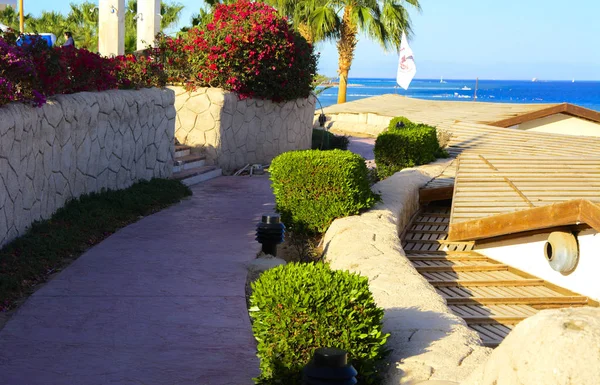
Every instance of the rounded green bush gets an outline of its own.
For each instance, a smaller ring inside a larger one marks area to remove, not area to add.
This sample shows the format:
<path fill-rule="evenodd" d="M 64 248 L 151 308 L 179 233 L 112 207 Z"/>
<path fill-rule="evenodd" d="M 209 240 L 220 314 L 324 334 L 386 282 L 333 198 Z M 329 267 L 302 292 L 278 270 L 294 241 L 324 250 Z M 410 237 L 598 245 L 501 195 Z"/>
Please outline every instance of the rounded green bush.
<path fill-rule="evenodd" d="M 324 233 L 335 218 L 358 214 L 361 210 L 370 208 L 377 202 L 378 196 L 371 191 L 368 176 L 367 168 L 362 157 L 349 151 L 335 150 L 330 151 L 308 150 L 287 152 L 279 155 L 273 160 L 269 168 L 273 190 L 276 200 L 276 207 L 287 227 L 293 232 L 304 234 Z"/>
<path fill-rule="evenodd" d="M 301 371 L 318 347 L 335 347 L 348 351 L 351 364 L 357 369 L 359 384 L 376 384 L 379 380 L 379 369 L 387 353 L 384 345 L 389 335 L 382 333 L 383 310 L 376 305 L 368 286 L 368 278 L 345 271 L 331 270 L 325 263 L 301 264 L 292 263 L 266 271 L 252 286 L 252 295 L 250 301 L 250 315 L 253 321 L 253 331 L 258 344 L 261 374 L 255 381 L 260 384 L 280 384 L 293 385 L 301 383 Z"/>
<path fill-rule="evenodd" d="M 384 179 L 405 168 L 417 166 L 435 161 L 439 157 L 447 157 L 448 155 L 445 151 L 441 149 L 437 137 L 437 132 L 436 128 L 425 124 L 417 124 L 409 121 L 403 117 L 399 117 L 392 120 L 388 130 L 378 135 L 374 148 L 375 161 L 377 165 L 377 171 L 379 178 Z M 402 121 L 407 125 L 401 129 L 396 129 L 394 121 Z M 411 124 L 406 124 L 407 120 Z"/>
<path fill-rule="evenodd" d="M 404 128 L 409 128 L 415 126 L 415 123 L 403 116 L 398 116 L 400 117 L 396 117 L 391 120 L 388 126 L 388 130 L 397 130 L 398 128 L 396 127 L 398 123 L 403 123 L 404 125 L 403 129 Z"/>

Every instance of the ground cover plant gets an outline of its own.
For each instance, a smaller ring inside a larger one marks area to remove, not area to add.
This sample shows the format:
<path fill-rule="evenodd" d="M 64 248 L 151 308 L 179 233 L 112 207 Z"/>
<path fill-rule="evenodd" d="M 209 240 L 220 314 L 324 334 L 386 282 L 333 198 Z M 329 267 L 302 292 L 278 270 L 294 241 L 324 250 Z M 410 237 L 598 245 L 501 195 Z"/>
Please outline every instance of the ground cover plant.
<path fill-rule="evenodd" d="M 384 179 L 405 168 L 412 167 L 432 162 L 437 158 L 446 157 L 449 155 L 440 147 L 436 128 L 428 125 L 414 123 L 403 117 L 399 117 L 393 119 L 390 123 L 388 130 L 378 135 L 374 148 L 375 161 L 377 165 L 377 171 L 379 178 Z"/>
<path fill-rule="evenodd" d="M 301 370 L 308 362 L 315 350 L 320 347 L 336 347 L 348 351 L 351 364 L 357 369 L 359 384 L 375 384 L 379 382 L 379 370 L 387 352 L 384 346 L 389 335 L 382 333 L 383 309 L 377 307 L 369 289 L 367 278 L 350 272 L 333 270 L 323 263 L 300 264 L 292 263 L 265 271 L 252 285 L 252 294 L 250 300 L 250 315 L 253 322 L 253 333 L 258 342 L 257 350 L 260 361 L 261 376 L 254 381 L 259 384 L 277 384 L 296 385 L 301 384 Z"/>
<path fill-rule="evenodd" d="M 29 293 L 35 285 L 46 280 L 49 274 L 59 270 L 92 246 L 98 243 L 119 229 L 138 220 L 142 216 L 147 216 L 179 201 L 185 197 L 191 195 L 191 191 L 178 181 L 170 180 L 154 179 L 134 184 L 128 189 L 90 194 L 71 201 L 53 215 L 50 219 L 34 223 L 26 234 L 14 240 L 0 249 L 0 311 L 8 310 L 15 306 L 15 301 Z"/>
<path fill-rule="evenodd" d="M 207 22 L 192 28 L 175 38 L 163 36 L 158 39 L 161 60 L 165 65 L 170 83 L 183 83 L 190 92 L 199 87 L 217 87 L 238 93 L 243 99 L 249 97 L 272 100 L 277 102 L 309 97 L 312 88 L 312 84 L 316 71 L 316 57 L 313 52 L 313 48 L 306 40 L 293 30 L 287 20 L 278 14 L 275 8 L 262 3 L 241 0 L 234 3 L 217 5 L 207 18 Z"/>

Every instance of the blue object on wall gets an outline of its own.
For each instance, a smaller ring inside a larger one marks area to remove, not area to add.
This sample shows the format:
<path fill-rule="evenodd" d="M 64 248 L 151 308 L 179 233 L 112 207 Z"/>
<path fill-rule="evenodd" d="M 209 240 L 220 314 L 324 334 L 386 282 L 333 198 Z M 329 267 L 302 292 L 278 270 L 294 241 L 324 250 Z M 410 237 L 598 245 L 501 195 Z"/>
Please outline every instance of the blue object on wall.
<path fill-rule="evenodd" d="M 22 35 L 18 38 L 16 42 L 18 46 L 26 46 L 32 44 L 36 39 L 40 39 L 46 42 L 46 43 L 50 48 L 56 43 L 56 38 L 54 34 L 48 33 L 42 34 L 28 34 Z"/>

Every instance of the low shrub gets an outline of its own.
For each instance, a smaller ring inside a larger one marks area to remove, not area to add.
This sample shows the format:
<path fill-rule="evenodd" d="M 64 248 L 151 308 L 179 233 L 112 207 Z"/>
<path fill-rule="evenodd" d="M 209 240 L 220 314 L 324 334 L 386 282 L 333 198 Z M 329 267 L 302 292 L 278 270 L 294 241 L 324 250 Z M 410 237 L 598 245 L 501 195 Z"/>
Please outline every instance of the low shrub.
<path fill-rule="evenodd" d="M 374 148 L 375 161 L 377 165 L 377 171 L 380 178 L 384 179 L 405 168 L 425 164 L 433 161 L 439 157 L 447 157 L 447 154 L 440 147 L 438 142 L 436 128 L 421 124 L 413 124 L 400 129 L 391 129 L 380 134 L 377 138 Z"/>
<path fill-rule="evenodd" d="M 184 83 L 189 91 L 199 87 L 217 87 L 238 93 L 242 98 L 252 97 L 272 100 L 276 102 L 308 97 L 312 89 L 312 82 L 316 72 L 316 57 L 313 52 L 313 47 L 299 34 L 292 29 L 289 22 L 285 18 L 278 14 L 276 9 L 263 3 L 240 0 L 230 4 L 220 4 L 215 7 L 210 22 L 190 29 L 185 33 L 174 39 L 166 36 L 159 36 L 158 43 L 160 54 L 169 76 L 169 81 Z"/>
<path fill-rule="evenodd" d="M 255 382 L 261 384 L 279 384 L 294 385 L 301 384 L 301 370 L 308 362 L 315 350 L 320 347 L 335 347 L 348 351 L 351 363 L 357 369 L 359 384 L 378 384 L 380 364 L 387 353 L 384 345 L 389 335 L 382 333 L 383 310 L 377 307 L 368 286 L 368 278 L 345 271 L 333 271 L 325 264 L 300 264 L 292 263 L 266 271 L 252 286 L 252 295 L 250 299 L 250 313 L 254 335 L 258 342 L 257 353 L 260 360 L 261 375 Z"/>
<path fill-rule="evenodd" d="M 393 130 L 401 128 L 406 128 L 413 127 L 415 124 L 407 118 L 402 116 L 400 116 L 392 119 L 389 124 L 388 129 L 389 130 Z M 403 125 L 403 127 L 398 127 L 398 123 Z"/>
<path fill-rule="evenodd" d="M 43 40 L 32 37 L 27 45 L 17 46 L 16 34 L 10 31 L 0 34 L 0 105 L 12 102 L 22 102 L 40 106 L 46 102 L 47 97 L 58 94 L 67 94 L 86 91 L 92 92 L 114 89 L 137 89 L 147 87 L 161 87 L 165 85 L 166 77 L 161 64 L 150 59 L 145 58 L 137 60 L 131 55 L 112 58 L 106 58 L 87 50 L 70 47 L 49 47 Z"/>
<path fill-rule="evenodd" d="M 334 219 L 350 215 L 358 214 L 361 210 L 369 208 L 379 199 L 370 189 L 366 166 L 362 157 L 348 151 L 336 150 L 327 151 L 311 150 L 285 152 L 277 157 L 271 163 L 270 170 L 272 186 L 276 200 L 276 207 L 286 225 L 292 232 L 308 234 L 324 233 Z"/>
<path fill-rule="evenodd" d="M 123 55 L 125 56 L 119 56 L 113 59 L 114 73 L 119 88 L 124 89 L 135 89 L 157 87 L 164 87 L 167 81 L 167 77 L 162 64 L 145 56 Z"/>
<path fill-rule="evenodd" d="M 343 150 L 347 150 L 349 143 L 349 138 L 346 136 L 341 136 L 335 135 L 327 130 L 319 129 L 313 129 L 312 134 L 312 149 L 326 150 L 337 149 Z"/>

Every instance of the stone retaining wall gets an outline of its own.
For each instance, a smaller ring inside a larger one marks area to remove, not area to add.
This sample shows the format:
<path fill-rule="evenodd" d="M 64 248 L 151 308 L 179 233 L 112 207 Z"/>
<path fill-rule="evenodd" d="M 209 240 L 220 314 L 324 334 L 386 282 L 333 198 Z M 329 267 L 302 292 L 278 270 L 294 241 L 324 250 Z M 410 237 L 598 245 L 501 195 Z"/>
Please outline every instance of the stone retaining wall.
<path fill-rule="evenodd" d="M 208 160 L 216 164 L 227 173 L 246 165 L 256 163 L 267 164 L 276 156 L 286 151 L 310 148 L 315 102 L 313 97 L 280 103 L 275 103 L 267 100 L 249 99 L 240 100 L 237 94 L 223 91 L 217 88 L 201 88 L 192 93 L 187 92 L 181 87 L 172 87 L 176 95 L 175 105 L 177 112 L 177 116 L 175 136 L 180 143 L 199 148 L 205 152 Z"/>
<path fill-rule="evenodd" d="M 385 310 L 384 331 L 391 333 L 388 345 L 393 351 L 390 357 L 392 364 L 385 381 L 386 385 L 413 384 L 432 379 L 459 381 L 465 378 L 482 362 L 486 360 L 491 350 L 482 346 L 478 334 L 468 328 L 465 321 L 451 313 L 444 300 L 426 280 L 415 269 L 403 251 L 398 234 L 404 229 L 419 208 L 418 196 L 420 187 L 442 172 L 453 160 L 446 160 L 411 169 L 406 169 L 373 186 L 373 190 L 381 194 L 382 202 L 363 214 L 335 220 L 325 235 L 324 243 L 326 259 L 334 269 L 355 271 L 369 278 L 370 288 L 376 301 Z"/>
<path fill-rule="evenodd" d="M 22 234 L 33 221 L 47 219 L 69 199 L 104 189 L 123 189 L 140 180 L 170 177 L 172 173 L 175 123 L 174 94 L 171 90 L 147 89 L 136 91 L 113 91 L 56 96 L 40 109 L 20 104 L 12 104 L 0 107 L 0 246 Z"/>

